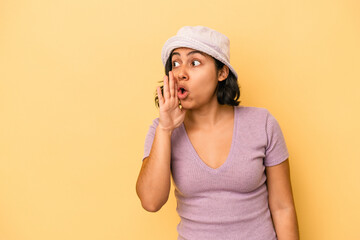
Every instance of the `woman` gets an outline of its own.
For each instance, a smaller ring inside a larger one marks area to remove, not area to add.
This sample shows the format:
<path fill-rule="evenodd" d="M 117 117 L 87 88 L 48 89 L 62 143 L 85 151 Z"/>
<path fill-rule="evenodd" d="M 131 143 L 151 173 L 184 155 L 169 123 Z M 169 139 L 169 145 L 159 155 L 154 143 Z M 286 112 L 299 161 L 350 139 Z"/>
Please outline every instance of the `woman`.
<path fill-rule="evenodd" d="M 250 240 L 299 239 L 296 213 L 292 193 L 289 173 L 288 152 L 279 124 L 269 111 L 263 108 L 239 106 L 240 91 L 237 82 L 237 73 L 229 63 L 229 41 L 226 36 L 212 29 L 201 26 L 191 27 L 187 26 L 180 29 L 177 34 L 166 42 L 162 50 L 162 60 L 165 66 L 164 88 L 157 87 L 157 102 L 160 109 L 159 117 L 154 120 L 146 137 L 143 162 L 136 186 L 136 190 L 144 210 L 157 212 L 168 200 L 172 175 L 175 186 L 175 194 L 177 201 L 177 211 L 181 219 L 177 227 L 178 239 L 202 240 L 241 239 Z"/>

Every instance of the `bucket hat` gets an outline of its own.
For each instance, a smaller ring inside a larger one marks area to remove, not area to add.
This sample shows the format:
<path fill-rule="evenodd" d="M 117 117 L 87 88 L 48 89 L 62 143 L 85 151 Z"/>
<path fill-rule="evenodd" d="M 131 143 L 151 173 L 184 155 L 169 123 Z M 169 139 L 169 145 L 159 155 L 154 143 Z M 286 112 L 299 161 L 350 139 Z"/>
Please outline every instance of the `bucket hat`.
<path fill-rule="evenodd" d="M 227 36 L 217 31 L 207 27 L 203 26 L 184 26 L 178 30 L 177 34 L 166 41 L 162 49 L 161 56 L 164 67 L 168 59 L 172 50 L 181 47 L 185 47 L 194 49 L 205 53 L 213 57 L 228 66 L 230 70 L 234 75 L 237 80 L 238 76 L 235 70 L 230 63 L 230 42 Z"/>

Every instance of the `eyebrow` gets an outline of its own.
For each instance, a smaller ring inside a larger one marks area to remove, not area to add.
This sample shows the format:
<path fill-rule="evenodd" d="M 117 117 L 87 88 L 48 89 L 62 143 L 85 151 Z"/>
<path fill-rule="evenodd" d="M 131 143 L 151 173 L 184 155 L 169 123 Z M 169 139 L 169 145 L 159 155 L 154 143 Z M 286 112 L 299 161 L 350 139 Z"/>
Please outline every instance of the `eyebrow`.
<path fill-rule="evenodd" d="M 200 51 L 196 50 L 190 52 L 186 55 L 188 56 L 192 54 L 198 53 L 204 56 L 205 57 L 206 57 L 204 53 Z M 171 57 L 175 55 L 179 55 L 180 57 L 180 53 L 176 52 L 173 52 L 171 55 Z"/>

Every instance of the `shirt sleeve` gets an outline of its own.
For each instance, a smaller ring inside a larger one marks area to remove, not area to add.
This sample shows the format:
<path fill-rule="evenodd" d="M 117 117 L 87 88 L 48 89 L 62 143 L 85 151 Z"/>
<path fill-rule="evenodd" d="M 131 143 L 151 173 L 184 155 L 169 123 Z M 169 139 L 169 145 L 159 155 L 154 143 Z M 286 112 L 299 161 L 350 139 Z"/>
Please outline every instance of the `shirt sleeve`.
<path fill-rule="evenodd" d="M 143 160 L 147 157 L 149 156 L 150 152 L 153 142 L 155 136 L 155 132 L 157 127 L 159 123 L 159 118 L 155 118 L 157 119 L 154 119 L 152 125 L 150 125 L 148 132 L 145 139 L 144 150 Z"/>
<path fill-rule="evenodd" d="M 273 166 L 279 164 L 287 159 L 289 156 L 288 150 L 285 141 L 284 137 L 279 124 L 276 119 L 273 117 L 269 111 L 266 118 L 266 126 L 267 144 L 265 152 L 264 165 L 267 166 Z"/>

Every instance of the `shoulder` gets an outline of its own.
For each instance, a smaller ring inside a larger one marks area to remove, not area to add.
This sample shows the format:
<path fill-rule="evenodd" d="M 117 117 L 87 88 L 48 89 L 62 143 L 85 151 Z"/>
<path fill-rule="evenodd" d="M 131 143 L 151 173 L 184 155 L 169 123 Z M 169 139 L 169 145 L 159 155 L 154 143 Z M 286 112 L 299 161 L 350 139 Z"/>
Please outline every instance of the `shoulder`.
<path fill-rule="evenodd" d="M 158 117 L 152 120 L 152 127 L 157 127 L 159 123 L 159 117 Z"/>
<path fill-rule="evenodd" d="M 146 135 L 154 136 L 155 134 L 156 129 L 159 123 L 159 118 L 154 118 L 156 119 L 153 119 L 151 124 L 149 124 L 148 130 L 148 134 Z"/>
<path fill-rule="evenodd" d="M 270 115 L 271 115 L 268 109 L 262 107 L 244 106 L 240 105 L 235 107 L 237 112 L 238 118 L 244 121 L 244 120 L 252 122 L 262 122 L 266 121 L 269 116 Z"/>

